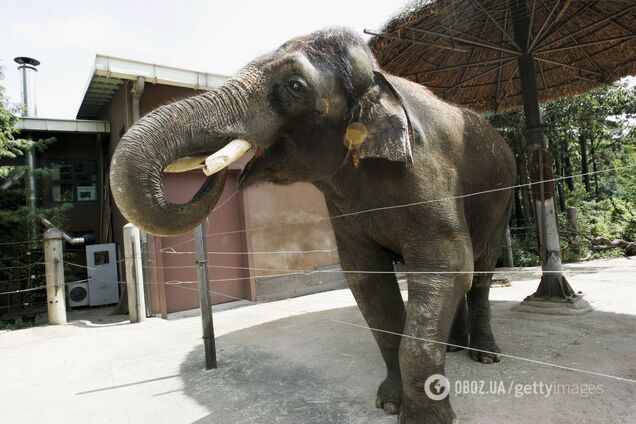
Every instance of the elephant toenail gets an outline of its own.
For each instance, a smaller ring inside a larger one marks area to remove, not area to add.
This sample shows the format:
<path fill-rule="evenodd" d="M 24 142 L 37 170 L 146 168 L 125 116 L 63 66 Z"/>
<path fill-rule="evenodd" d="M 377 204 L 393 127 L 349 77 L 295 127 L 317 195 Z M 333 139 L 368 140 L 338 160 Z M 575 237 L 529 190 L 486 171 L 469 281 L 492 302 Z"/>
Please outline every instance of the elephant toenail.
<path fill-rule="evenodd" d="M 390 402 L 385 402 L 384 409 L 387 414 L 389 414 L 393 415 L 398 413 L 398 409 L 397 405 L 392 402 L 388 401 Z"/>

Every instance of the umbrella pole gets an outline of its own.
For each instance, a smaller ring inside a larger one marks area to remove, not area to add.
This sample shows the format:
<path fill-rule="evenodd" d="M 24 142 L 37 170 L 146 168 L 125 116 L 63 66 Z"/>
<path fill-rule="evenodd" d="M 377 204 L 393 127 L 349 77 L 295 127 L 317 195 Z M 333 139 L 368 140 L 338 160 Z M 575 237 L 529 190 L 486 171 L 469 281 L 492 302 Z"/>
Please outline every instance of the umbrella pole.
<path fill-rule="evenodd" d="M 525 133 L 529 154 L 530 177 L 536 212 L 536 221 L 542 265 L 542 276 L 537 290 L 514 309 L 529 312 L 567 314 L 587 312 L 592 308 L 582 299 L 583 295 L 574 291 L 563 274 L 557 216 L 554 199 L 555 188 L 552 171 L 552 159 L 546 147 L 544 130 L 539 103 L 536 68 L 532 52 L 528 51 L 529 41 L 529 20 L 527 0 L 510 0 L 512 15 L 519 18 L 513 20 L 513 25 L 516 43 L 525 50 L 518 58 L 519 73 L 521 85 L 526 126 Z"/>

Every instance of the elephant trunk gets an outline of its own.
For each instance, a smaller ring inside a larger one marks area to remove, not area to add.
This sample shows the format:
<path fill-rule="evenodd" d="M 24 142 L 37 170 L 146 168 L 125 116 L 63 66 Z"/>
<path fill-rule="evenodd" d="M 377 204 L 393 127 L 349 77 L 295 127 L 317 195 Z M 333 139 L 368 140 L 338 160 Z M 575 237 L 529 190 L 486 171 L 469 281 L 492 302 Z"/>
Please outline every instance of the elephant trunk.
<path fill-rule="evenodd" d="M 218 89 L 158 108 L 137 121 L 122 138 L 116 149 L 111 162 L 110 179 L 113 198 L 126 219 L 148 233 L 165 236 L 180 234 L 195 227 L 208 215 L 223 192 L 226 174 L 224 170 L 206 178 L 205 182 L 189 202 L 182 204 L 176 204 L 169 201 L 164 194 L 162 180 L 165 167 L 181 158 L 205 156 L 217 151 L 234 138 L 247 138 L 245 125 L 247 105 L 245 101 L 250 85 L 255 83 L 255 73 L 245 72 Z"/>

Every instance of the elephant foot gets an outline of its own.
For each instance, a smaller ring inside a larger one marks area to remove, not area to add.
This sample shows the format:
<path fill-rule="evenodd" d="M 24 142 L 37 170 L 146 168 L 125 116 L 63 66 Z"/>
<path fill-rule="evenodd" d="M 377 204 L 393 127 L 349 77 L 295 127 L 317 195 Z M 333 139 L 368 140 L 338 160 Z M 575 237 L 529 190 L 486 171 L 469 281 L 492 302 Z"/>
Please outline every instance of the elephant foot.
<path fill-rule="evenodd" d="M 428 403 L 424 405 L 403 406 L 398 418 L 398 424 L 420 424 L 424 423 L 431 424 L 451 424 L 456 423 L 456 418 L 454 413 L 451 408 L 450 403 L 447 401 L 437 401 L 433 403 Z"/>
<path fill-rule="evenodd" d="M 402 383 L 400 373 L 389 372 L 385 380 L 380 385 L 377 392 L 376 403 L 376 407 L 384 410 L 386 414 L 394 415 L 398 413 L 400 409 L 402 397 Z"/>
<path fill-rule="evenodd" d="M 501 351 L 495 342 L 494 339 L 491 335 L 490 337 L 480 337 L 471 339 L 470 347 L 472 348 L 481 350 L 482 351 L 474 350 L 470 350 L 469 353 L 471 358 L 476 361 L 482 363 L 487 364 L 491 364 L 500 361 L 500 355 L 496 354 Z M 488 351 L 494 353 L 481 352 L 483 351 Z"/>
<path fill-rule="evenodd" d="M 447 352 L 454 352 L 459 351 L 465 349 L 465 347 L 469 345 L 469 339 L 467 333 L 461 333 L 459 334 L 451 334 L 448 342 L 449 344 L 446 348 Z"/>

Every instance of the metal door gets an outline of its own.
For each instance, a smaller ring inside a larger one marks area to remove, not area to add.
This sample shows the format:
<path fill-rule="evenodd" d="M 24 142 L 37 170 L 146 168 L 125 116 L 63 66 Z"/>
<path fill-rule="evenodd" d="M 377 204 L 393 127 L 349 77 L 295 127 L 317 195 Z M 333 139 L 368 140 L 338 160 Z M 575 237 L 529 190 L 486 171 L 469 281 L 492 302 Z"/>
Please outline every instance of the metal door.
<path fill-rule="evenodd" d="M 110 244 L 98 244 L 86 246 L 87 261 L 89 285 L 89 302 L 90 306 L 103 305 L 117 303 L 119 299 L 119 290 L 116 254 L 116 245 L 112 243 Z"/>

